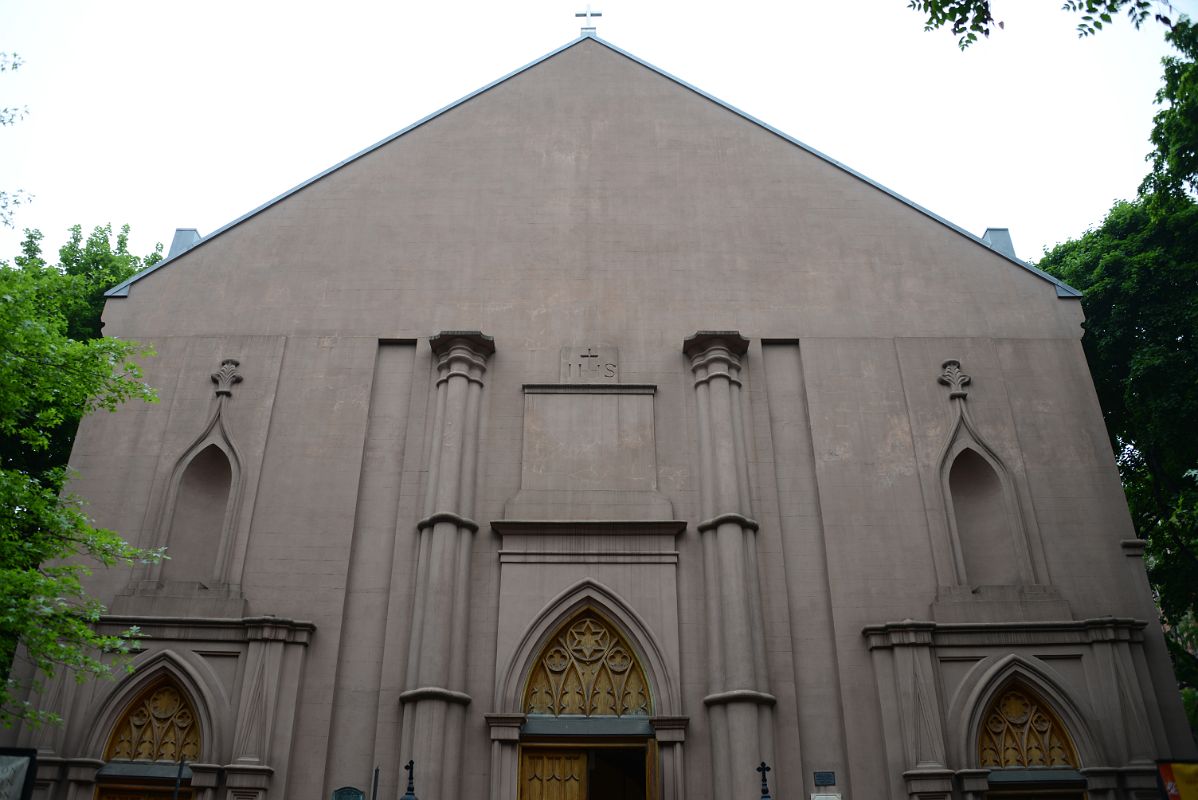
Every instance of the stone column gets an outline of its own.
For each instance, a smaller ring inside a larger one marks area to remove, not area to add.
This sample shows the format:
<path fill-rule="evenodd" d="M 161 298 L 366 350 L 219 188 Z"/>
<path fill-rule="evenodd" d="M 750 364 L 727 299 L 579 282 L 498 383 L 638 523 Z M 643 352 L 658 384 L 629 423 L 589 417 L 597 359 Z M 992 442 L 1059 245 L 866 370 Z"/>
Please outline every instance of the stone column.
<path fill-rule="evenodd" d="M 660 756 L 660 773 L 658 780 L 662 800 L 681 800 L 685 795 L 685 773 L 683 759 L 683 750 L 689 718 L 684 716 L 658 716 L 650 718 Z"/>
<path fill-rule="evenodd" d="M 516 800 L 519 792 L 518 775 L 519 768 L 518 753 L 520 729 L 526 720 L 526 715 L 521 713 L 513 714 L 489 714 L 485 715 L 490 732 L 491 743 L 490 800 Z"/>
<path fill-rule="evenodd" d="M 478 525 L 471 518 L 474 503 L 481 397 L 487 360 L 494 351 L 493 339 L 478 332 L 454 331 L 439 333 L 429 341 L 438 367 L 424 517 L 419 523 L 416 589 L 405 690 L 400 697 L 403 709 L 401 762 L 412 758 L 420 772 L 420 794 L 427 800 L 456 800 L 459 796 L 463 721 L 470 696 L 465 693 L 471 550 Z"/>
<path fill-rule="evenodd" d="M 706 699 L 712 743 L 713 797 L 749 796 L 759 788 L 759 776 L 753 770 L 761 761 L 772 762 L 772 708 L 776 699 L 769 694 L 756 546 L 757 524 L 751 517 L 746 440 L 742 408 L 741 360 L 750 342 L 736 331 L 700 331 L 684 341 L 684 353 L 692 360 L 698 413 L 700 499 L 702 520 L 697 527 L 702 539 L 706 593 L 706 630 L 710 692 Z"/>

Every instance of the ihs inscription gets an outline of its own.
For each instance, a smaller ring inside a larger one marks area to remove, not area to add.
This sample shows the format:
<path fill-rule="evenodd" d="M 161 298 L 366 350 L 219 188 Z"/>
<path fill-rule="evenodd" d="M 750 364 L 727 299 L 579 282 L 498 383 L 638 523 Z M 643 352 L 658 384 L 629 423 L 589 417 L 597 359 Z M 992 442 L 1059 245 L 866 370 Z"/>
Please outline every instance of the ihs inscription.
<path fill-rule="evenodd" d="M 618 383 L 618 350 L 614 347 L 597 345 L 565 347 L 561 349 L 559 381 L 563 383 Z"/>

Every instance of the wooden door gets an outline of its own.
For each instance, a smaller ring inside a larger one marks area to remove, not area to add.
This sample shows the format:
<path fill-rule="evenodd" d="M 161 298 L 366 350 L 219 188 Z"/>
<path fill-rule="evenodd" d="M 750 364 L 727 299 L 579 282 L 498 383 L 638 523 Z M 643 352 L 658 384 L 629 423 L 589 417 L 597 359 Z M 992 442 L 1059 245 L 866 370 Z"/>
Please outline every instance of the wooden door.
<path fill-rule="evenodd" d="M 520 770 L 520 785 L 519 800 L 586 800 L 587 751 L 582 749 L 561 750 L 534 748 L 525 748 L 522 752 Z"/>

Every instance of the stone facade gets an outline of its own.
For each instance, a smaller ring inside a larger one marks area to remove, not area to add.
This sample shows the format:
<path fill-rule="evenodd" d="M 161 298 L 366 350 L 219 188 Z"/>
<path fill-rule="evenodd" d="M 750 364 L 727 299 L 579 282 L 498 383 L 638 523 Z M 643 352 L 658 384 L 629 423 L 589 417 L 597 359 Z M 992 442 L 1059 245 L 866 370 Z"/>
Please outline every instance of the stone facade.
<path fill-rule="evenodd" d="M 96 574 L 92 589 L 111 606 L 106 631 L 137 624 L 147 633 L 133 673 L 114 682 L 54 684 L 45 699 L 67 724 L 6 735 L 40 751 L 41 798 L 140 797 L 172 783 L 180 755 L 195 799 L 320 798 L 379 776 L 379 798 L 400 796 L 409 759 L 422 800 L 531 798 L 530 782 L 556 770 L 580 799 L 616 775 L 642 786 L 606 796 L 707 799 L 757 796 L 764 760 L 775 797 L 980 798 L 997 787 L 1084 789 L 1090 798 L 1154 797 L 1153 759 L 1194 754 L 1080 343 L 1082 312 L 1075 292 L 841 166 L 587 34 L 571 44 L 227 226 L 110 293 L 105 332 L 154 346 L 145 370 L 161 401 L 87 418 L 75 444 L 76 489 L 99 522 L 176 555 L 162 565 Z"/>

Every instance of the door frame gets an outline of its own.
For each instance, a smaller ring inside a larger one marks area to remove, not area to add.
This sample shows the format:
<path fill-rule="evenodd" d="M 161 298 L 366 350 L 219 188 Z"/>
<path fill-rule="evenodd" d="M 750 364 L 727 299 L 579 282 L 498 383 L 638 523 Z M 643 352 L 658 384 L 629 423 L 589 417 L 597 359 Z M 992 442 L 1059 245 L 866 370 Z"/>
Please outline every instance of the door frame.
<path fill-rule="evenodd" d="M 602 749 L 640 750 L 644 752 L 644 780 L 646 800 L 661 800 L 658 759 L 659 755 L 656 739 L 651 737 L 621 738 L 608 737 L 600 738 L 577 737 L 563 738 L 538 737 L 527 741 L 520 741 L 517 750 L 516 797 L 520 800 L 520 791 L 523 785 L 524 753 L 529 750 L 570 751 L 588 751 Z"/>

